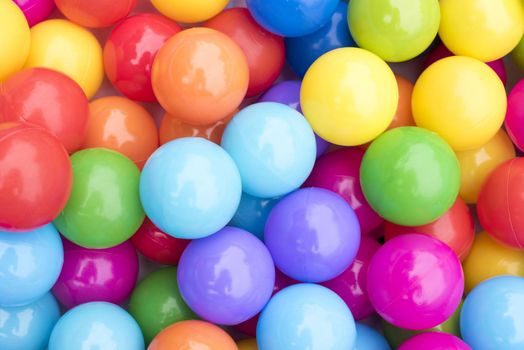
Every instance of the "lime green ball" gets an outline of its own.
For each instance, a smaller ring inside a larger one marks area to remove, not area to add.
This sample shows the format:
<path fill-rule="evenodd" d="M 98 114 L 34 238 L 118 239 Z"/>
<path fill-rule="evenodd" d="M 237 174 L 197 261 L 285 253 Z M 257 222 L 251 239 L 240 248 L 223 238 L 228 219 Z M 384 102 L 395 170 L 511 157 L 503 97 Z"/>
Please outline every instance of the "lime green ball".
<path fill-rule="evenodd" d="M 524 70 L 524 35 L 518 44 L 513 50 L 511 54 L 514 61 L 521 70 Z"/>
<path fill-rule="evenodd" d="M 421 54 L 431 45 L 437 34 L 440 22 L 440 9 L 438 0 L 350 0 L 348 14 L 348 22 L 352 36 L 359 46 L 372 52 L 389 62 L 400 62 L 409 60 Z"/>
<path fill-rule="evenodd" d="M 139 197 L 139 184 L 140 172 L 134 163 L 122 154 L 111 150 L 100 148 L 80 150 L 71 156 L 71 160 L 73 172 L 73 181 L 72 190 L 68 201 L 64 209 L 54 222 L 58 230 L 69 240 L 81 246 L 88 248 L 108 248 L 119 244 L 130 238 L 137 230 L 143 221 L 145 216 Z"/>

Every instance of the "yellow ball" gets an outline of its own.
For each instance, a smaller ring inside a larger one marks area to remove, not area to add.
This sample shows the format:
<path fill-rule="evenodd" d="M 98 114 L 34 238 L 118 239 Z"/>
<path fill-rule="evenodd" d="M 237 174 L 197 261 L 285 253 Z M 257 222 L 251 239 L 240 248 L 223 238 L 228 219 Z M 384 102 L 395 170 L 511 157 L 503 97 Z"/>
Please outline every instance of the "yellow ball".
<path fill-rule="evenodd" d="M 488 143 L 474 150 L 464 151 L 456 153 L 460 166 L 461 172 L 461 180 L 460 195 L 463 200 L 468 203 L 473 204 L 477 202 L 478 195 L 482 186 L 486 179 L 497 166 L 506 161 L 515 157 L 516 155 L 514 147 L 511 141 L 505 131 L 501 129 Z"/>
<path fill-rule="evenodd" d="M 31 29 L 31 38 L 32 42 L 29 56 L 25 65 L 27 67 L 45 67 L 59 71 L 67 75 L 77 82 L 82 88 L 88 98 L 91 98 L 98 90 L 103 80 L 104 74 L 103 65 L 102 50 L 100 45 L 94 35 L 84 28 L 69 21 L 60 19 L 54 19 L 45 21 L 38 24 Z"/>
<path fill-rule="evenodd" d="M 486 62 L 498 59 L 510 53 L 520 40 L 524 32 L 524 5 L 522 0 L 440 0 L 441 18 L 439 34 L 443 42 L 451 51 L 457 55 L 470 56 Z"/>
<path fill-rule="evenodd" d="M 452 56 L 440 60 L 431 65 L 421 74 L 414 87 L 412 98 L 412 110 L 416 125 L 434 131 L 446 140 L 455 151 L 462 151 L 478 148 L 487 143 L 499 130 L 504 120 L 507 106 L 507 100 L 504 87 L 500 79 L 494 71 L 484 63 L 473 58 L 458 56 Z"/>
<path fill-rule="evenodd" d="M 31 39 L 29 26 L 24 15 L 18 6 L 12 0 L 0 0 L 0 82 L 5 80 L 11 75 L 20 70 L 23 66 L 29 52 Z"/>
<path fill-rule="evenodd" d="M 315 132 L 321 137 L 334 144 L 345 146 L 352 146 L 364 144 L 372 140 L 385 131 L 393 119 L 398 103 L 398 88 L 394 74 L 386 63 L 373 53 L 359 48 L 341 48 L 329 52 L 317 59 L 308 70 L 303 80 L 300 97 L 302 110 Z"/>
<path fill-rule="evenodd" d="M 239 350 L 258 350 L 258 345 L 257 347 L 256 339 L 252 338 L 251 339 L 247 339 L 237 342 L 237 347 L 238 345 Z"/>
<path fill-rule="evenodd" d="M 155 8 L 164 15 L 176 21 L 186 23 L 195 23 L 204 21 L 213 17 L 221 12 L 227 5 L 229 1 L 227 0 L 150 0 Z"/>
<path fill-rule="evenodd" d="M 465 291 L 468 293 L 481 282 L 490 278 L 501 275 L 512 275 L 524 277 L 524 251 L 515 249 L 511 247 L 503 245 L 497 242 L 485 232 L 481 232 L 476 235 L 472 248 L 463 265 L 465 280 Z"/>

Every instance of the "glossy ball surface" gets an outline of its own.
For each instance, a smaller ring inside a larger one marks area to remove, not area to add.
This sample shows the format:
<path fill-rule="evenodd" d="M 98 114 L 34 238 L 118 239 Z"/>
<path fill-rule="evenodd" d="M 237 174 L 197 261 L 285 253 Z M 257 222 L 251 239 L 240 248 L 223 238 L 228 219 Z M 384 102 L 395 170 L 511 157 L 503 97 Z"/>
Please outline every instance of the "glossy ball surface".
<path fill-rule="evenodd" d="M 524 95 L 524 80 L 520 80 L 512 89 L 508 97 L 508 105 L 505 123 L 506 129 L 512 141 L 521 151 L 524 150 L 524 101 L 523 103 Z"/>
<path fill-rule="evenodd" d="M 442 349 L 451 350 L 472 350 L 472 348 L 459 338 L 453 335 L 445 333 L 433 332 L 429 332 L 421 334 L 415 336 L 404 343 L 397 350 L 438 350 Z"/>
<path fill-rule="evenodd" d="M 56 5 L 65 17 L 81 26 L 93 28 L 99 28 L 111 26 L 128 15 L 137 3 L 137 0 L 113 0 L 109 3 L 105 0 L 92 0 L 88 1 L 68 0 L 55 0 Z"/>
<path fill-rule="evenodd" d="M 156 9 L 165 16 L 178 22 L 187 23 L 195 23 L 202 22 L 219 14 L 227 5 L 229 1 L 227 0 L 192 0 L 190 3 L 185 0 L 152 0 L 151 2 Z"/>
<path fill-rule="evenodd" d="M 31 37 L 28 23 L 22 11 L 13 1 L 7 0 L 2 0 L 0 3 L 0 41 L 2 44 L 0 47 L 0 59 L 3 63 L 0 67 L 0 82 L 3 81 L 13 74 L 22 69 L 29 53 L 31 45 Z"/>
<path fill-rule="evenodd" d="M 52 13 L 55 8 L 55 4 L 54 0 L 14 0 L 14 1 L 22 11 L 30 27 L 48 18 Z"/>

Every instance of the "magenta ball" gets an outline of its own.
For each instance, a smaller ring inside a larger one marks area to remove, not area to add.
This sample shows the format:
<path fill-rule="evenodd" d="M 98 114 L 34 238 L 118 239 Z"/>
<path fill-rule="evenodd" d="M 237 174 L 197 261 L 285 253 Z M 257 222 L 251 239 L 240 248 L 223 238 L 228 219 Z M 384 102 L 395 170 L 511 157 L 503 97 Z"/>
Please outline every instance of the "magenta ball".
<path fill-rule="evenodd" d="M 508 97 L 508 101 L 507 112 L 505 122 L 506 129 L 514 144 L 522 151 L 524 151 L 524 79 L 522 79 L 512 89 Z"/>
<path fill-rule="evenodd" d="M 374 313 L 374 309 L 369 299 L 367 289 L 367 272 L 370 262 L 376 251 L 380 248 L 380 244 L 372 238 L 363 236 L 361 239 L 360 246 L 354 261 L 343 273 L 331 280 L 322 283 L 322 285 L 330 289 L 339 295 L 345 302 L 351 311 L 355 320 L 360 320 L 369 317 Z"/>
<path fill-rule="evenodd" d="M 398 327 L 407 329 L 416 330 L 431 328 L 440 324 L 451 316 L 460 303 L 464 288 L 464 279 L 461 265 L 456 255 L 447 245 L 432 237 L 420 234 L 407 234 L 399 236 L 388 241 L 377 251 L 371 260 L 367 274 L 367 285 L 369 298 L 376 311 L 388 322 Z"/>
<path fill-rule="evenodd" d="M 358 220 L 353 210 L 342 197 L 331 191 L 318 188 L 308 188 L 298 190 L 288 195 L 277 203 L 271 212 L 266 223 L 264 236 L 265 242 L 277 266 L 283 273 L 296 280 L 303 282 L 323 282 L 333 278 L 345 271 L 355 258 L 360 242 L 360 229 Z"/>
<path fill-rule="evenodd" d="M 427 332 L 415 336 L 409 339 L 400 346 L 397 350 L 473 350 L 466 343 L 459 338 L 451 334 L 438 332 Z"/>
<path fill-rule="evenodd" d="M 48 18 L 51 14 L 55 8 L 55 4 L 53 0 L 13 0 L 17 4 L 24 14 L 30 27 Z"/>
<path fill-rule="evenodd" d="M 120 304 L 128 298 L 136 284 L 139 266 L 137 253 L 131 242 L 127 241 L 114 247 L 105 249 L 89 249 L 78 246 L 64 239 L 64 264 L 60 275 L 52 291 L 59 301 L 68 308 L 92 301 L 102 301 Z"/>

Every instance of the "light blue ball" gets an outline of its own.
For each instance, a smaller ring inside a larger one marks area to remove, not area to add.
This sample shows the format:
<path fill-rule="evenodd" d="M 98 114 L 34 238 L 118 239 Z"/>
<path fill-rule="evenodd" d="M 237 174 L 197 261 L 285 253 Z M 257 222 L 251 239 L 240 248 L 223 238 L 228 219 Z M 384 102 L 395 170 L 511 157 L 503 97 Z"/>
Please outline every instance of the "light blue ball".
<path fill-rule="evenodd" d="M 63 248 L 59 234 L 52 223 L 27 232 L 12 232 L 0 231 L 0 307 L 7 307 L 28 304 L 40 298 L 50 290 L 58 278 L 63 264 Z"/>
<path fill-rule="evenodd" d="M 242 190 L 239 172 L 231 157 L 219 146 L 202 138 L 190 137 L 175 140 L 165 144 L 155 151 L 144 166 L 141 176 L 140 185 L 140 196 L 143 207 L 147 215 L 155 225 L 168 234 L 175 237 L 185 239 L 195 239 L 208 236 L 220 230 L 231 220 L 239 205 Z"/>
<path fill-rule="evenodd" d="M 306 179 L 312 170 L 316 157 L 316 143 L 314 134 L 306 119 L 294 109 L 283 104 L 271 102 L 263 102 L 248 106 L 234 116 L 226 128 L 222 138 L 222 146 L 230 155 L 237 165 L 240 172 L 244 192 L 259 198 L 271 198 L 284 195 L 298 188 Z"/>
<path fill-rule="evenodd" d="M 257 325 L 257 341 L 259 350 L 344 350 L 353 349 L 356 336 L 355 322 L 350 311 L 342 299 L 332 291 L 319 285 L 311 284 L 297 284 L 286 288 L 275 294 L 262 312 Z"/>
<path fill-rule="evenodd" d="M 237 211 L 231 221 L 230 226 L 241 228 L 253 234 L 263 241 L 264 239 L 264 230 L 267 219 L 272 209 L 279 201 L 280 197 L 267 199 L 255 197 L 245 193 L 243 193 Z"/>
<path fill-rule="evenodd" d="M 465 342 L 476 350 L 489 350 L 498 349 L 511 350 L 524 349 L 524 278 L 513 276 L 501 276 L 489 279 L 479 284 L 472 290 L 463 303 L 460 320 L 460 327 L 462 336 Z"/>
<path fill-rule="evenodd" d="M 356 323 L 356 341 L 353 350 L 392 350 L 384 337 L 384 336 L 374 329 L 364 324 L 360 323 Z"/>
<path fill-rule="evenodd" d="M 99 349 L 132 350 L 144 350 L 145 345 L 141 331 L 137 323 L 132 316 L 119 306 L 105 302 L 92 302 L 80 305 L 70 310 L 62 316 L 55 326 L 51 334 L 48 350 Z"/>
<path fill-rule="evenodd" d="M 51 293 L 47 293 L 35 302 L 23 306 L 11 307 L 0 307 L 0 349 L 5 350 L 41 350 L 46 349 L 52 329 L 60 317 L 60 311 L 57 301 Z"/>

